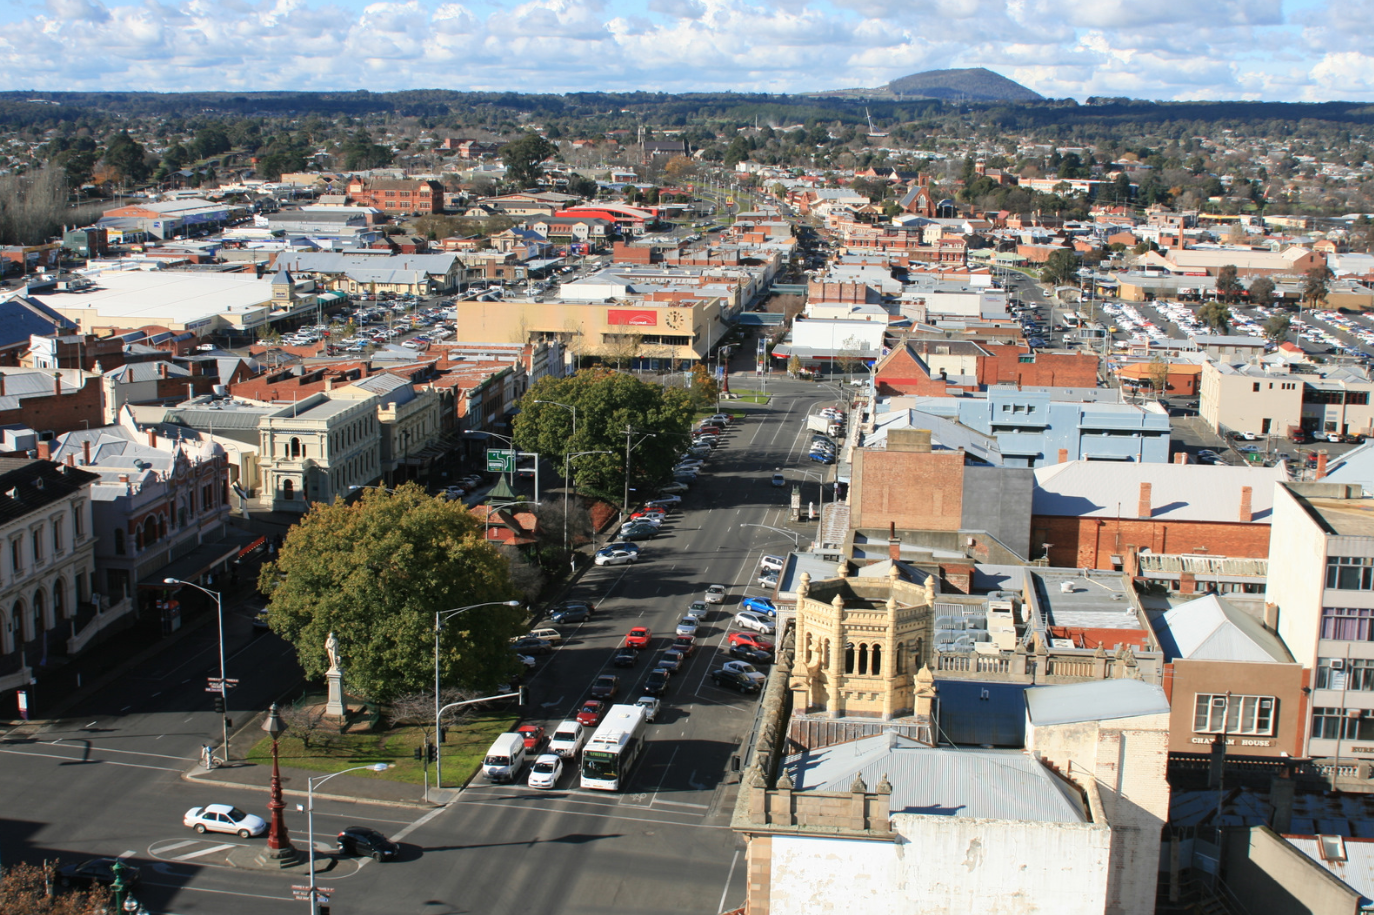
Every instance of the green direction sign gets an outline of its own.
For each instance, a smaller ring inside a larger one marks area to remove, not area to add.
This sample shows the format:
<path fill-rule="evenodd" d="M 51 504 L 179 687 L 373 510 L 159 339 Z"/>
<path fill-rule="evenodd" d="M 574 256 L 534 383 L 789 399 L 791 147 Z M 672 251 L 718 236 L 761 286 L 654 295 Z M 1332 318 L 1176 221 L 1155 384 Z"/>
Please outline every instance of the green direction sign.
<path fill-rule="evenodd" d="M 486 449 L 486 471 L 493 473 L 514 473 L 516 469 L 516 459 L 514 450 L 506 449 Z"/>

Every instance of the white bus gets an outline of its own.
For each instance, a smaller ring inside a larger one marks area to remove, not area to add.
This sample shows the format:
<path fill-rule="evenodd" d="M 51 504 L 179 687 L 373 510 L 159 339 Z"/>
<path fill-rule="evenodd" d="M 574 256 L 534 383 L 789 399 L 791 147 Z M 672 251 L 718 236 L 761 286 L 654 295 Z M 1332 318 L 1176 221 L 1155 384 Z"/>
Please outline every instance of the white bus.
<path fill-rule="evenodd" d="M 613 705 L 600 725 L 583 748 L 580 784 L 583 789 L 618 791 L 627 779 L 629 771 L 643 748 L 643 733 L 645 729 L 644 709 L 634 705 Z"/>
<path fill-rule="evenodd" d="M 1080 326 L 1082 322 L 1082 318 L 1078 313 L 1070 311 L 1063 314 L 1061 320 L 1064 326 L 1070 328 L 1076 328 Z"/>

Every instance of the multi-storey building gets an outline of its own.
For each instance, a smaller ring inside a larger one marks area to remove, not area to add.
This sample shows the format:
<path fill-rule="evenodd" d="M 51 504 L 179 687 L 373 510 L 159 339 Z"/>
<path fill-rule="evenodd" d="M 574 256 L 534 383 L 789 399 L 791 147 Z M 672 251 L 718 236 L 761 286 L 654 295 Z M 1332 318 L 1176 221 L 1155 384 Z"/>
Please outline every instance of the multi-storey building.
<path fill-rule="evenodd" d="M 350 181 L 347 187 L 347 195 L 356 205 L 373 207 L 388 213 L 424 215 L 444 212 L 444 191 L 441 183 L 433 180 L 388 179 L 356 177 Z"/>
<path fill-rule="evenodd" d="M 382 472 L 381 428 L 376 395 L 355 399 L 334 398 L 328 393 L 319 393 L 261 416 L 258 423 L 262 497 L 271 502 L 272 510 L 305 512 L 311 502 L 327 502 L 377 480 Z"/>

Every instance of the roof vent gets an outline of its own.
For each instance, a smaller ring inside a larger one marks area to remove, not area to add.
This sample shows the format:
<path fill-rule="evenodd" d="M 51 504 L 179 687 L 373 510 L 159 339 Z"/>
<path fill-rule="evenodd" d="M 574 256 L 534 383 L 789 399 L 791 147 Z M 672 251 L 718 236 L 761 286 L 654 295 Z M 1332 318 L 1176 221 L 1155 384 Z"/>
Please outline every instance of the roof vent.
<path fill-rule="evenodd" d="M 11 499 L 18 500 L 19 496 L 19 492 L 17 486 L 6 491 L 6 496 Z"/>

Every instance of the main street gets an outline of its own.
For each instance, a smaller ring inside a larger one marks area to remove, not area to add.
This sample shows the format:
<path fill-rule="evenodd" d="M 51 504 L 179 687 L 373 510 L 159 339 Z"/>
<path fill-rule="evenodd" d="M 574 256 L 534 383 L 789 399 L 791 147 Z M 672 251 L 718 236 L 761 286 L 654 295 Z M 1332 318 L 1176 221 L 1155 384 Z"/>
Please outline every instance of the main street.
<path fill-rule="evenodd" d="M 717 912 L 743 903 L 744 865 L 728 822 L 735 795 L 729 780 L 730 758 L 750 729 L 757 698 L 715 688 L 708 675 L 722 660 L 729 623 L 742 597 L 762 593 L 754 584 L 760 554 L 787 552 L 792 540 L 757 524 L 807 531 L 785 519 L 791 489 L 771 486 L 771 474 L 780 469 L 803 487 L 803 504 L 817 499 L 815 483 L 794 471 L 809 470 L 803 418 L 816 404 L 835 400 L 822 385 L 769 380 L 770 404 L 731 406 L 746 417 L 734 423 L 690 493 L 634 565 L 587 570 L 569 597 L 595 601 L 598 611 L 590 622 L 561 628 L 566 644 L 542 660 L 529 679 L 535 722 L 550 728 L 573 713 L 631 625 L 648 625 L 656 638 L 638 667 L 622 672 L 621 701 L 631 701 L 685 609 L 713 582 L 728 585 L 729 597 L 709 618 L 698 650 L 675 678 L 626 791 L 611 795 L 580 790 L 571 771 L 553 792 L 475 782 L 447 807 L 430 810 L 316 799 L 315 830 L 319 850 L 346 824 L 372 825 L 403 843 L 400 862 L 342 861 L 319 881 L 332 888 L 335 913 Z M 189 806 L 222 801 L 265 815 L 266 792 L 187 782 L 180 778 L 217 727 L 201 682 L 216 666 L 200 638 L 153 660 L 140 672 L 57 722 L 11 734 L 0 743 L 0 788 L 7 800 L 0 818 L 0 861 L 123 855 L 144 869 L 138 897 L 155 912 L 210 913 L 250 905 L 255 913 L 302 912 L 307 903 L 293 901 L 290 887 L 304 876 L 227 868 L 227 855 L 237 845 L 260 846 L 265 840 L 198 836 L 180 825 Z M 296 673 L 287 647 L 272 635 L 249 638 L 242 612 L 231 629 L 230 674 L 257 691 L 254 708 L 265 704 L 278 677 L 288 682 Z M 304 819 L 288 795 L 288 822 L 297 845 L 304 847 Z M 243 692 L 230 708 L 244 708 Z"/>

